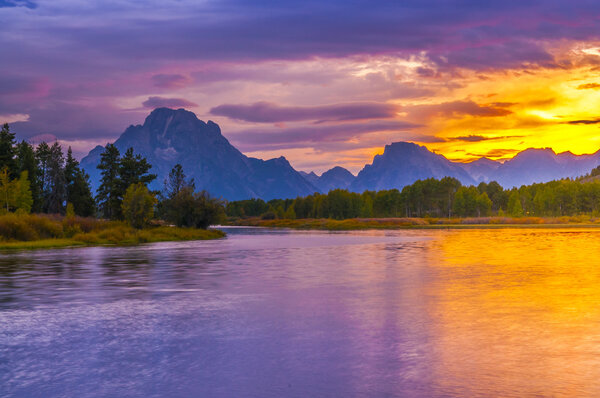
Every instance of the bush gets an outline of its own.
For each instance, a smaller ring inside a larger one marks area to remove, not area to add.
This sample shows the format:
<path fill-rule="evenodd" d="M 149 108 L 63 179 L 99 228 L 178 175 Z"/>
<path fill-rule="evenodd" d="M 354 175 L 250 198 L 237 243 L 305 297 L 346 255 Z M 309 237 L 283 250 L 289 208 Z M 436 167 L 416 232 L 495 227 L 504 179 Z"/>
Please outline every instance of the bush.
<path fill-rule="evenodd" d="M 150 193 L 145 185 L 140 183 L 130 185 L 123 198 L 122 207 L 122 212 L 124 217 L 131 226 L 135 228 L 140 229 L 148 225 L 154 214 L 154 207 L 156 203 L 155 197 Z"/>
<path fill-rule="evenodd" d="M 217 224 L 223 221 L 225 217 L 225 209 L 222 201 L 212 197 L 205 191 L 194 193 L 192 187 L 185 187 L 171 198 L 163 201 L 161 206 L 164 211 L 164 216 L 167 221 L 172 223 L 179 227 L 190 227 L 206 229 L 211 225 Z"/>

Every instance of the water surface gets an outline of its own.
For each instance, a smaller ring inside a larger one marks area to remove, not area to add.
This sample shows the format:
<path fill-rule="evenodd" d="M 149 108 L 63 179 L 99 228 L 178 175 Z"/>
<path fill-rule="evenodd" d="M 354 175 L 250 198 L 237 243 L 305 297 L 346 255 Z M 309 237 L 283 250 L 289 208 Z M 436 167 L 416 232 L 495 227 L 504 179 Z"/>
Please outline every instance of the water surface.
<path fill-rule="evenodd" d="M 234 228 L 224 240 L 157 244 L 123 248 L 82 248 L 0 254 L 0 397 L 347 397 L 380 396 L 438 397 L 467 396 L 600 396 L 600 230 L 546 229 L 418 231 L 311 232 Z"/>

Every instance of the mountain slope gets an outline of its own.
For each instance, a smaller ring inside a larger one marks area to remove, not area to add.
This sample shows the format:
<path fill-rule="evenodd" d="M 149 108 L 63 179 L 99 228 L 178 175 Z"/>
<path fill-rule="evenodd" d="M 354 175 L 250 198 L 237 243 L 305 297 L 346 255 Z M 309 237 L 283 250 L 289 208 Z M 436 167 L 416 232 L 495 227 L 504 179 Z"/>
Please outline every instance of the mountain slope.
<path fill-rule="evenodd" d="M 513 158 L 505 162 L 496 170 L 491 174 L 490 178 L 497 181 L 506 188 L 537 183 L 545 182 L 558 179 L 579 177 L 588 173 L 600 163 L 600 151 L 593 154 L 585 155 L 575 155 L 570 152 L 556 154 L 551 148 L 537 149 L 530 148 L 519 153 Z"/>
<path fill-rule="evenodd" d="M 456 163 L 459 165 L 477 182 L 490 182 L 490 179 L 502 164 L 502 163 L 494 161 L 484 157 L 476 160 L 468 163 Z"/>
<path fill-rule="evenodd" d="M 310 183 L 319 189 L 319 192 L 323 193 L 327 193 L 331 190 L 338 189 L 347 189 L 356 177 L 346 169 L 339 166 L 337 166 L 325 172 L 321 176 L 317 176 L 314 172 L 307 173 L 301 171 L 300 174 Z"/>
<path fill-rule="evenodd" d="M 213 195 L 230 200 L 253 198 L 261 198 L 267 200 L 275 198 L 290 198 L 313 193 L 317 189 L 305 180 L 284 158 L 273 159 L 266 161 L 247 157 L 229 143 L 221 133 L 219 126 L 211 121 L 206 123 L 200 120 L 191 112 L 181 109 L 156 108 L 146 119 L 143 125 L 130 126 L 114 143 L 121 152 L 132 146 L 135 152 L 145 156 L 153 167 L 151 171 L 159 176 L 151 188 L 161 189 L 164 180 L 173 166 L 180 163 L 188 177 L 194 178 L 197 189 L 205 189 Z M 90 175 L 94 190 L 98 187 L 100 176 L 96 167 L 99 162 L 103 147 L 95 147 L 81 162 L 82 166 Z"/>
<path fill-rule="evenodd" d="M 406 142 L 397 142 L 386 146 L 383 154 L 375 156 L 372 164 L 364 167 L 350 186 L 350 190 L 357 192 L 368 190 L 401 189 L 419 179 L 434 178 L 440 179 L 447 176 L 456 178 L 464 184 L 474 184 L 475 180 L 457 164 L 450 161 L 443 156 L 430 152 L 426 147 Z"/>

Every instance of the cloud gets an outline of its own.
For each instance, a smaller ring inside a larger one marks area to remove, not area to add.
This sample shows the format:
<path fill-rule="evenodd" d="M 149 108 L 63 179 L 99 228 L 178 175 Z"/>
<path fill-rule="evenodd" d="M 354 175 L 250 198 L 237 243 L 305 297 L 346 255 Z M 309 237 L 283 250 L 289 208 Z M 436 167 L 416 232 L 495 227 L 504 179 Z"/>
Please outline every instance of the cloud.
<path fill-rule="evenodd" d="M 160 88 L 173 89 L 185 87 L 187 85 L 191 82 L 190 78 L 180 74 L 157 74 L 152 77 L 153 85 Z"/>
<path fill-rule="evenodd" d="M 28 8 L 33 9 L 37 7 L 37 5 L 35 2 L 28 0 L 0 0 L 0 8 L 24 7 Z"/>
<path fill-rule="evenodd" d="M 250 105 L 234 105 L 226 104 L 215 107 L 210 110 L 210 114 L 218 116 L 225 116 L 229 118 L 243 121 L 261 123 L 273 123 L 312 120 L 322 121 L 342 121 L 368 119 L 376 119 L 391 118 L 395 116 L 398 110 L 397 106 L 383 103 L 376 103 L 372 102 L 340 104 L 306 107 L 281 106 L 270 102 L 258 102 Z"/>
<path fill-rule="evenodd" d="M 141 104 L 146 108 L 153 109 L 162 107 L 175 108 L 185 108 L 194 107 L 198 105 L 183 98 L 167 98 L 155 96 L 151 96 L 145 101 Z"/>
<path fill-rule="evenodd" d="M 577 89 L 581 90 L 584 89 L 600 89 L 600 84 L 596 83 L 587 83 L 578 86 Z"/>
<path fill-rule="evenodd" d="M 493 149 L 483 153 L 468 153 L 465 155 L 476 157 L 499 158 L 509 157 L 510 156 L 520 151 L 516 149 Z"/>
<path fill-rule="evenodd" d="M 567 124 L 576 125 L 582 124 L 585 125 L 596 124 L 600 123 L 600 118 L 596 118 L 594 119 L 590 119 L 574 120 L 566 122 Z"/>
<path fill-rule="evenodd" d="M 437 138 L 418 134 L 406 133 L 421 126 L 415 124 L 399 121 L 372 121 L 370 122 L 317 126 L 313 125 L 270 130 L 258 129 L 248 129 L 230 133 L 228 136 L 234 144 L 244 151 L 310 147 L 320 148 L 328 144 L 340 145 L 349 141 L 353 141 L 353 147 L 365 145 L 364 137 L 369 134 L 377 132 L 393 132 L 399 139 L 412 140 L 421 140 L 425 142 L 429 140 L 441 141 Z M 384 144 L 379 141 L 379 145 Z"/>
<path fill-rule="evenodd" d="M 404 111 L 408 112 L 411 117 L 418 119 L 434 117 L 435 116 L 449 118 L 453 118 L 466 116 L 485 117 L 495 117 L 504 116 L 514 113 L 507 109 L 491 105 L 481 105 L 469 100 L 464 101 L 454 101 L 437 104 L 427 105 L 420 105 L 409 107 L 405 107 Z"/>
<path fill-rule="evenodd" d="M 521 138 L 524 136 L 499 136 L 491 137 L 479 135 L 466 135 L 468 136 L 463 136 L 451 137 L 444 139 L 447 141 L 456 141 L 473 142 L 477 142 L 493 140 L 497 140 L 515 138 Z"/>

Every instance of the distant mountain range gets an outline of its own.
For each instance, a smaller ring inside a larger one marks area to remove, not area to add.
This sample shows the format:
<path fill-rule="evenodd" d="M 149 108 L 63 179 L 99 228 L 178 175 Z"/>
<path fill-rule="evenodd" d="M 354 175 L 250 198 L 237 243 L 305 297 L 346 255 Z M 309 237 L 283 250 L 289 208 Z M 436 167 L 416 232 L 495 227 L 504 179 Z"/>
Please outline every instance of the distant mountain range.
<path fill-rule="evenodd" d="M 153 184 L 152 189 L 161 189 L 165 178 L 176 163 L 181 164 L 187 176 L 195 179 L 197 189 L 205 189 L 213 195 L 230 200 L 257 198 L 268 200 L 275 198 L 292 198 L 339 188 L 359 192 L 366 190 L 401 189 L 419 179 L 453 177 L 467 185 L 496 180 L 505 188 L 569 177 L 573 178 L 584 175 L 600 164 L 600 151 L 589 155 L 575 155 L 569 152 L 557 154 L 550 148 L 525 150 L 503 163 L 484 158 L 468 163 L 453 162 L 414 143 L 398 142 L 386 146 L 383 154 L 374 156 L 372 164 L 367 165 L 355 176 L 342 167 L 335 167 L 319 176 L 312 172 L 297 172 L 284 157 L 266 160 L 247 157 L 234 147 L 221 133 L 219 126 L 211 121 L 203 122 L 191 112 L 181 109 L 156 108 L 146 119 L 143 125 L 131 126 L 113 143 L 122 153 L 129 147 L 146 158 L 153 166 L 151 171 L 159 176 Z M 99 186 L 100 175 L 96 167 L 105 147 L 97 146 L 80 163 L 89 175 L 94 189 Z"/>

